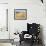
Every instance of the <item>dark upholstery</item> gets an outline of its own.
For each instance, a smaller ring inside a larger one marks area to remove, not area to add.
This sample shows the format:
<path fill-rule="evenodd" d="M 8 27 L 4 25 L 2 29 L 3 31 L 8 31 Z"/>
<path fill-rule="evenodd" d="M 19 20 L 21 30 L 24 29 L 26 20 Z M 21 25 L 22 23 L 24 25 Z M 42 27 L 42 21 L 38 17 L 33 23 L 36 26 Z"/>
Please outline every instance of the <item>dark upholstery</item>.
<path fill-rule="evenodd" d="M 40 24 L 33 23 L 31 24 L 27 23 L 27 31 L 22 31 L 22 34 L 20 34 L 20 44 L 22 40 L 23 42 L 25 39 L 24 40 L 24 35 L 27 34 L 32 35 L 32 39 L 31 37 L 32 40 L 31 41 L 37 40 L 36 41 L 39 39 L 38 36 L 40 32 Z M 36 39 L 33 37 L 36 36 Z M 32 41 L 32 43 L 33 43 L 33 42 Z"/>
<path fill-rule="evenodd" d="M 32 24 L 27 23 L 27 32 L 28 32 L 28 34 L 31 34 L 32 35 L 32 34 L 36 34 L 40 32 L 40 24 L 32 23 Z M 39 28 L 38 27 L 39 27 Z M 38 29 L 39 29 L 39 30 Z M 39 32 L 38 32 L 39 31 Z"/>

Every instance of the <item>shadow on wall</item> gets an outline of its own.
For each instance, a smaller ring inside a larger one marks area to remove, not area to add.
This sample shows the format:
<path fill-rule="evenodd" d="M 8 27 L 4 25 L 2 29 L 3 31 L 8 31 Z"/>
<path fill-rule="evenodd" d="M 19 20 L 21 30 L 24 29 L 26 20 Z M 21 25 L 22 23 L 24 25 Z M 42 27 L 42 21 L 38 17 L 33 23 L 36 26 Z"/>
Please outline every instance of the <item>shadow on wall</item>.
<path fill-rule="evenodd" d="M 42 45 L 45 46 L 44 43 L 43 31 L 43 27 L 44 26 L 40 25 L 40 38 L 42 41 Z"/>

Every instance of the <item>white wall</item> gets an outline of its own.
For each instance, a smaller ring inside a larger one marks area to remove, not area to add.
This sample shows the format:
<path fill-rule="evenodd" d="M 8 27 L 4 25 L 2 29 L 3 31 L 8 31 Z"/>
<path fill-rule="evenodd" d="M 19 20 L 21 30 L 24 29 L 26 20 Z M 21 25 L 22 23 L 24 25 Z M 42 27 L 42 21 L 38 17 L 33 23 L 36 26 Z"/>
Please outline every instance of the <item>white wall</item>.
<path fill-rule="evenodd" d="M 10 32 L 11 36 L 13 36 L 13 34 L 17 29 L 20 33 L 20 31 L 28 29 L 27 28 L 27 23 L 34 23 L 32 22 L 36 23 L 40 23 L 43 27 L 43 30 L 44 40 L 46 43 L 46 36 L 45 38 L 46 30 L 46 22 L 45 9 L 45 5 L 42 4 L 40 0 L 10 0 L 9 3 L 9 30 L 11 33 Z M 27 20 L 14 20 L 14 9 L 27 9 Z M 14 37 L 10 37 L 12 38 Z"/>
<path fill-rule="evenodd" d="M 9 23 L 8 24 L 9 28 L 8 29 L 10 33 L 11 31 L 10 35 L 11 34 L 10 36 L 13 36 L 10 38 L 14 38 L 13 35 L 13 34 L 17 29 L 20 33 L 20 31 L 25 30 L 27 29 L 27 25 L 28 21 L 30 23 L 37 22 L 35 23 L 40 23 L 43 27 L 43 32 L 45 44 L 46 44 L 46 35 L 45 37 L 46 31 L 46 21 L 45 10 L 45 2 L 44 4 L 44 5 L 42 4 L 40 0 L 6 0 L 8 1 L 4 0 L 0 0 L 0 3 L 4 2 L 2 3 L 7 2 L 9 3 L 9 11 L 7 12 L 9 12 L 8 16 L 10 17 L 8 17 L 9 21 L 8 19 Z M 14 9 L 27 9 L 27 20 L 14 20 Z M 44 0 L 44 2 L 46 1 Z"/>
<path fill-rule="evenodd" d="M 8 0 L 0 0 L 0 28 L 6 28 L 7 25 L 6 24 L 7 22 L 6 21 L 7 17 L 6 19 L 7 14 L 6 13 L 6 9 L 8 9 L 8 5 L 6 4 L 1 4 L 4 3 L 8 3 Z M 0 39 L 9 39 L 9 32 L 8 32 L 5 30 L 6 31 L 2 30 L 2 32 L 0 29 Z M 11 43 L 0 43 L 0 46 L 12 46 Z"/>
<path fill-rule="evenodd" d="M 0 3 L 8 3 L 8 0 L 0 0 Z"/>
<path fill-rule="evenodd" d="M 9 39 L 9 32 L 6 31 L 7 29 L 6 30 L 7 26 L 7 14 L 8 4 L 0 4 L 0 39 Z"/>

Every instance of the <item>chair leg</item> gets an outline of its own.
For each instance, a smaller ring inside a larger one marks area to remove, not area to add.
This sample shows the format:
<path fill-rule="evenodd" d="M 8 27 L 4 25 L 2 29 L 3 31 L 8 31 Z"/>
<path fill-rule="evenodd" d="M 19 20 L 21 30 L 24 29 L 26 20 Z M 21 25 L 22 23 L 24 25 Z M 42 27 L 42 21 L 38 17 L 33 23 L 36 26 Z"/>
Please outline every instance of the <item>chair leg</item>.
<path fill-rule="evenodd" d="M 31 44 L 30 46 L 33 46 L 34 42 L 34 39 L 32 37 Z"/>
<path fill-rule="evenodd" d="M 34 42 L 32 41 L 30 46 L 33 46 Z"/>
<path fill-rule="evenodd" d="M 21 46 L 21 42 L 20 40 L 20 44 Z"/>

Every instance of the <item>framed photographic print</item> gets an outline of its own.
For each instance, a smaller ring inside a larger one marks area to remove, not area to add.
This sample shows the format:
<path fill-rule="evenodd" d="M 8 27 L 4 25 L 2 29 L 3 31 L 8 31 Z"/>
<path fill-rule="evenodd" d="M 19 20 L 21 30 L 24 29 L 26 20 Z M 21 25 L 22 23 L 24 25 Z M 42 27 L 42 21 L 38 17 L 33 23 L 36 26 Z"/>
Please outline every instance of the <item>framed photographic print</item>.
<path fill-rule="evenodd" d="M 27 18 L 27 9 L 15 9 L 14 12 L 14 19 L 17 20 L 26 20 Z"/>

